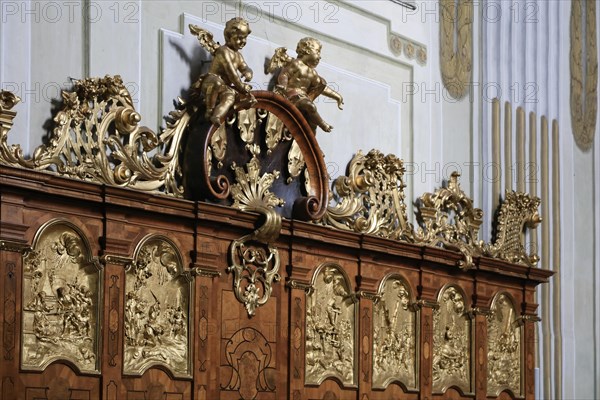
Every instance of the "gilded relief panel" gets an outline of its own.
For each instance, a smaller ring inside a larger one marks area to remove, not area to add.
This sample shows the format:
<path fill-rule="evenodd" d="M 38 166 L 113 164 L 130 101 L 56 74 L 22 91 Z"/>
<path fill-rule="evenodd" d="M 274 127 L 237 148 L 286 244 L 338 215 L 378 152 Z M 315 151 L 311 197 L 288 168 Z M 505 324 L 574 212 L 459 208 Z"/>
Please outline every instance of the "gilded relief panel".
<path fill-rule="evenodd" d="M 416 313 L 412 306 L 410 289 L 408 285 L 403 279 L 396 277 L 386 278 L 380 288 L 378 299 L 374 305 L 373 316 L 373 387 L 384 389 L 393 381 L 401 382 L 407 388 L 416 390 L 417 352 Z"/>
<path fill-rule="evenodd" d="M 189 349 L 190 294 L 191 290 L 190 276 L 183 271 L 183 264 L 179 251 L 168 239 L 158 236 L 146 238 L 136 251 L 133 263 L 129 265 L 126 271 L 126 283 L 124 372 L 128 374 L 141 375 L 152 365 L 162 365 L 172 371 L 175 376 L 189 376 L 191 372 Z"/>
<path fill-rule="evenodd" d="M 329 377 L 337 378 L 344 385 L 354 385 L 356 381 L 355 360 L 355 344 L 356 340 L 355 323 L 356 313 L 355 296 L 351 291 L 349 281 L 341 268 L 335 264 L 325 264 L 317 269 L 313 278 L 312 286 L 307 294 L 306 315 L 306 345 L 305 380 L 306 384 L 320 384 Z"/>
<path fill-rule="evenodd" d="M 495 297 L 492 303 L 491 311 L 487 318 L 488 322 L 488 395 L 498 396 L 503 390 L 508 390 L 517 395 L 521 393 L 521 373 L 523 369 L 521 354 L 521 325 L 512 300 L 507 294 L 501 293 Z"/>
<path fill-rule="evenodd" d="M 92 257 L 89 244 L 79 230 L 67 222 L 57 220 L 47 224 L 38 231 L 32 249 L 23 255 L 23 301 L 22 350 L 21 365 L 23 369 L 43 370 L 52 362 L 60 359 L 69 361 L 83 373 L 98 373 L 100 368 L 99 351 L 99 299 L 101 286 L 100 264 Z"/>
<path fill-rule="evenodd" d="M 452 386 L 458 387 L 465 393 L 471 392 L 471 322 L 468 315 L 465 311 L 465 296 L 456 286 L 449 286 L 442 290 L 438 299 L 439 306 L 433 313 L 434 332 L 433 343 L 433 392 L 442 393 Z"/>

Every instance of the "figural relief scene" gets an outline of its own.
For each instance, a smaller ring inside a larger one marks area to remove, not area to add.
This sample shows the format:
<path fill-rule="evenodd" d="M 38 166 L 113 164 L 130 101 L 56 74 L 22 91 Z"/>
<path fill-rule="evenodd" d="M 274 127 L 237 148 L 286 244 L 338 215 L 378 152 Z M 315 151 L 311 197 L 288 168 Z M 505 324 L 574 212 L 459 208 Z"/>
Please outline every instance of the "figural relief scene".
<path fill-rule="evenodd" d="M 87 190 L 102 198 L 104 218 L 110 206 L 105 198 L 108 186 L 121 195 L 134 217 L 120 210 L 111 217 L 125 225 L 135 218 L 140 241 L 120 265 L 125 280 L 120 290 L 115 271 L 112 288 L 116 304 L 122 303 L 122 321 L 112 320 L 117 306 L 111 309 L 111 326 L 122 327 L 122 365 L 110 364 L 115 376 L 141 381 L 153 367 L 183 386 L 189 383 L 191 398 L 209 398 L 206 393 L 228 392 L 244 399 L 281 395 L 287 383 L 280 382 L 279 368 L 288 368 L 289 352 L 296 350 L 294 400 L 303 398 L 301 389 L 323 385 L 354 391 L 366 382 L 373 391 L 445 393 L 451 387 L 473 398 L 475 393 L 473 309 L 466 294 L 453 279 L 477 276 L 480 262 L 510 263 L 515 270 L 528 268 L 527 279 L 540 283 L 548 277 L 530 278 L 539 259 L 525 244 L 525 228 L 533 229 L 540 222 L 538 197 L 507 190 L 495 221 L 495 237 L 488 244 L 479 238 L 484 212 L 473 205 L 473 200 L 461 189 L 460 173 L 453 171 L 436 191 L 420 196 L 415 203 L 415 223 L 407 215 L 405 163 L 395 155 L 357 150 L 344 175 L 331 182 L 316 132 L 336 132 L 317 109 L 319 95 L 331 99 L 341 111 L 345 99 L 317 72 L 323 44 L 312 36 L 298 39 L 294 58 L 284 46 L 265 56 L 264 74 L 272 75 L 270 90 L 252 90 L 254 71 L 241 53 L 252 31 L 248 21 L 238 17 L 224 23 L 224 45 L 215 40 L 212 32 L 191 23 L 186 28 L 210 58 L 184 96 L 174 99 L 174 109 L 165 117 L 166 126 L 157 133 L 142 125 L 131 96 L 119 75 L 73 80 L 73 89 L 62 91 L 63 103 L 54 118 L 50 141 L 36 149 L 29 159 L 18 145 L 10 145 L 7 136 L 16 113 L 12 109 L 21 100 L 12 93 L 0 92 L 0 164 L 85 182 Z M 101 265 L 94 257 L 89 242 L 105 244 L 108 234 L 104 225 L 102 237 L 86 237 L 71 223 L 53 220 L 40 228 L 31 247 L 23 251 L 21 365 L 23 370 L 43 371 L 57 359 L 88 375 L 104 373 L 102 366 L 102 296 L 106 290 Z M 519 303 L 504 292 L 494 298 L 487 318 L 487 375 L 481 392 L 500 397 L 506 391 L 524 397 L 524 324 L 514 305 Z M 261 330 L 261 315 L 267 307 L 280 313 L 272 318 L 285 330 L 295 324 L 293 343 L 278 343 L 285 335 L 270 335 Z M 229 337 L 218 331 L 228 305 L 240 306 L 244 318 L 235 318 L 236 328 Z M 178 247 L 181 242 L 155 228 L 161 224 L 182 224 L 172 229 L 192 242 L 207 240 L 203 249 Z M 352 276 L 342 264 L 361 265 L 361 255 L 368 250 L 374 269 L 360 268 Z M 434 273 L 420 267 L 426 255 L 440 266 Z M 322 259 L 313 269 L 301 264 L 317 253 Z M 193 274 L 184 267 L 182 254 L 190 254 Z M 201 295 L 194 292 L 195 279 L 203 279 Z M 369 324 L 358 323 L 359 303 Z M 308 270 L 293 286 L 292 275 Z M 303 290 L 291 305 L 291 290 Z M 365 276 L 372 286 L 365 292 L 361 286 Z M 341 398 L 329 391 L 319 398 Z M 294 306 L 296 321 L 285 315 Z M 400 271 L 414 269 L 413 280 Z M 489 272 L 491 283 L 502 268 Z M 419 307 L 429 307 L 426 322 Z M 148 203 L 140 202 L 139 192 L 144 192 Z M 361 358 L 368 365 L 358 373 Z M 201 366 L 195 365 L 194 355 L 199 354 Z M 439 281 L 439 288 L 422 286 Z M 498 281 L 513 279 L 506 273 Z M 9 247 L 0 240 L 0 250 Z M 168 204 L 171 214 L 162 213 Z"/>
<path fill-rule="evenodd" d="M 494 298 L 490 312 L 487 318 L 488 326 L 488 393 L 492 395 L 497 395 L 504 390 L 509 390 L 515 394 L 521 393 L 521 375 L 514 372 L 521 370 L 521 323 L 517 315 L 514 304 L 509 295 L 501 293 Z"/>
<path fill-rule="evenodd" d="M 416 345 L 417 341 L 416 330 L 416 313 L 412 305 L 411 295 L 408 284 L 402 279 L 395 277 L 386 279 L 379 293 L 379 298 L 374 306 L 373 315 L 373 386 L 377 388 L 386 388 L 390 383 L 395 381 L 403 383 L 406 388 L 416 388 L 417 360 Z"/>
<path fill-rule="evenodd" d="M 81 372 L 94 373 L 99 372 L 99 332 L 98 317 L 101 276 L 98 261 L 92 259 L 90 247 L 79 232 L 71 224 L 59 221 L 53 221 L 40 229 L 32 249 L 26 252 L 23 258 L 23 312 L 22 359 L 21 364 L 24 369 L 42 370 L 50 363 L 58 359 L 63 359 L 73 363 Z"/>
<path fill-rule="evenodd" d="M 337 377 L 344 385 L 351 385 L 355 383 L 355 319 L 356 309 L 349 283 L 337 265 L 326 264 L 317 271 L 314 280 L 313 287 L 307 295 L 306 320 L 306 384 L 319 384 L 328 377 Z"/>
<path fill-rule="evenodd" d="M 443 290 L 438 301 L 440 307 L 434 311 L 433 320 L 434 325 L 433 342 L 433 392 L 445 392 L 450 386 L 455 385 L 466 393 L 471 391 L 471 322 L 465 310 L 465 299 L 463 294 L 456 286 L 449 286 Z"/>
<path fill-rule="evenodd" d="M 190 288 L 189 278 L 183 274 L 181 257 L 172 243 L 164 238 L 158 237 L 151 237 L 141 246 L 133 263 L 129 266 L 126 276 L 125 327 L 125 342 L 124 369 L 126 373 L 140 375 L 152 365 L 163 365 L 172 371 L 174 375 L 186 376 L 190 374 L 189 337 L 189 324 Z"/>

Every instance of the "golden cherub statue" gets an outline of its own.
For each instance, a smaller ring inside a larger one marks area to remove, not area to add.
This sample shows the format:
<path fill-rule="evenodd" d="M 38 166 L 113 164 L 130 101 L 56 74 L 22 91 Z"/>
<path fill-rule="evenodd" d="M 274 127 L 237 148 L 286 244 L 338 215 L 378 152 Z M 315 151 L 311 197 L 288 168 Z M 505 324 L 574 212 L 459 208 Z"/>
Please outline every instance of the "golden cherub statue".
<path fill-rule="evenodd" d="M 249 82 L 253 76 L 253 71 L 246 63 L 240 51 L 246 44 L 247 37 L 251 32 L 248 22 L 238 17 L 228 21 L 224 29 L 225 45 L 221 45 L 214 41 L 212 33 L 191 24 L 189 26 L 190 32 L 197 37 L 200 44 L 214 56 L 210 65 L 208 73 L 204 74 L 192 85 L 192 89 L 197 89 L 204 98 L 204 102 L 206 109 L 206 118 L 216 125 L 220 125 L 231 107 L 237 102 L 236 106 L 249 106 L 256 102 L 254 96 L 250 93 L 251 85 L 242 82 L 239 73 L 243 77 L 245 82 Z"/>
<path fill-rule="evenodd" d="M 287 49 L 283 47 L 276 49 L 268 65 L 267 72 L 272 73 L 277 69 L 283 67 L 278 76 L 278 84 L 274 90 L 289 99 L 303 114 L 315 133 L 317 126 L 329 133 L 334 128 L 324 121 L 318 112 L 313 100 L 322 94 L 337 101 L 338 107 L 341 110 L 344 103 L 341 95 L 329 87 L 326 82 L 315 70 L 321 58 L 320 54 L 322 46 L 317 39 L 306 37 L 299 41 L 296 49 L 297 57 L 294 59 L 287 54 Z"/>

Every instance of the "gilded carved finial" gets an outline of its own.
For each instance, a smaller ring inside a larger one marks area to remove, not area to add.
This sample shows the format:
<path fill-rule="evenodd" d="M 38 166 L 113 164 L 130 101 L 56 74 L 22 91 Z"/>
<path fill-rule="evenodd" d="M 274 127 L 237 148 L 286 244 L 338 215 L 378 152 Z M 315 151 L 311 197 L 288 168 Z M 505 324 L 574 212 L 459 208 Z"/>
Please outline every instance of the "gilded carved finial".
<path fill-rule="evenodd" d="M 251 92 L 252 86 L 241 81 L 240 73 L 245 82 L 249 82 L 253 76 L 253 72 L 239 51 L 246 45 L 247 37 L 252 32 L 247 21 L 239 17 L 231 19 L 227 22 L 224 30 L 225 44 L 221 45 L 215 42 L 211 33 L 195 25 L 189 24 L 190 32 L 197 37 L 199 42 L 213 57 L 208 72 L 200 77 L 193 85 L 192 89 L 198 90 L 202 97 L 205 108 L 205 118 L 216 125 L 221 125 L 224 118 L 232 107 L 239 108 L 249 107 L 256 102 Z"/>
<path fill-rule="evenodd" d="M 479 255 L 482 242 L 478 238 L 479 228 L 482 222 L 483 210 L 473 207 L 473 201 L 460 189 L 459 172 L 453 172 L 446 187 L 439 188 L 435 193 L 424 193 L 417 202 L 417 217 L 421 226 L 415 233 L 415 241 L 432 246 L 442 245 L 443 247 L 460 251 L 464 255 L 464 259 L 458 263 L 461 268 L 467 269 L 473 267 L 473 256 Z"/>
<path fill-rule="evenodd" d="M 373 234 L 390 239 L 412 241 L 412 226 L 407 220 L 404 189 L 405 185 L 403 180 L 405 170 L 402 160 L 391 154 L 384 156 L 379 150 L 372 150 L 366 155 L 359 151 L 350 163 L 348 176 L 340 176 L 334 183 L 333 199 L 337 204 L 328 207 L 327 212 L 322 220 L 324 224 L 341 229 L 351 230 L 362 233 Z"/>
<path fill-rule="evenodd" d="M 17 113 L 11 109 L 21 100 L 20 98 L 11 92 L 2 90 L 0 92 L 0 162 L 11 157 L 10 153 L 15 152 L 19 153 L 21 151 L 19 145 L 14 145 L 10 147 L 4 145 L 7 141 L 9 132 L 13 125 L 13 121 L 17 114 Z"/>
<path fill-rule="evenodd" d="M 539 260 L 539 256 L 534 252 L 528 253 L 524 233 L 526 228 L 535 229 L 542 220 L 538 212 L 540 201 L 539 197 L 533 197 L 525 193 L 511 191 L 507 191 L 503 202 L 497 215 L 495 238 L 492 243 L 484 246 L 484 254 L 496 258 L 500 258 L 510 262 L 524 264 L 530 266 L 536 266 Z"/>
<path fill-rule="evenodd" d="M 329 133 L 334 128 L 323 120 L 317 110 L 314 101 L 320 94 L 337 101 L 339 110 L 343 109 L 343 98 L 339 93 L 327 86 L 327 82 L 314 70 L 320 62 L 322 44 L 316 39 L 308 37 L 299 40 L 296 51 L 297 58 L 290 57 L 287 53 L 287 49 L 283 47 L 276 49 L 275 53 L 271 59 L 267 68 L 267 72 L 272 73 L 281 68 L 278 77 L 275 91 L 287 98 L 302 112 L 315 133 L 317 126 Z"/>
<path fill-rule="evenodd" d="M 1 90 L 0 93 L 0 112 L 7 110 L 11 110 L 15 105 L 21 101 L 21 99 L 10 91 Z"/>

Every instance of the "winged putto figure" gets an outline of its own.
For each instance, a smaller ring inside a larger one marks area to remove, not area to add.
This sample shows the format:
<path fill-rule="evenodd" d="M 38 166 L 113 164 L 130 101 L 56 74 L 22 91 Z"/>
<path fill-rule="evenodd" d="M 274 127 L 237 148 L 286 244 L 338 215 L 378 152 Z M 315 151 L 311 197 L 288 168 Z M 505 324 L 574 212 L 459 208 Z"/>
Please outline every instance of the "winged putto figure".
<path fill-rule="evenodd" d="M 198 90 L 203 97 L 206 110 L 206 118 L 216 125 L 220 125 L 228 112 L 233 107 L 248 107 L 257 101 L 250 92 L 252 88 L 249 84 L 242 82 L 241 76 L 247 83 L 253 78 L 253 71 L 246 63 L 240 51 L 246 45 L 247 37 L 251 32 L 248 22 L 239 17 L 231 19 L 227 22 L 224 30 L 225 44 L 221 45 L 213 40 L 213 34 L 195 25 L 189 24 L 190 32 L 197 37 L 200 44 L 214 56 L 210 65 L 208 73 L 204 74 L 193 84 L 191 88 Z"/>
<path fill-rule="evenodd" d="M 317 110 L 314 101 L 321 94 L 337 101 L 338 109 L 343 109 L 343 98 L 339 93 L 327 86 L 326 82 L 315 70 L 320 61 L 322 44 L 316 39 L 307 37 L 299 40 L 296 51 L 297 58 L 293 58 L 287 54 L 287 49 L 283 47 L 276 49 L 275 53 L 271 59 L 267 68 L 267 72 L 272 73 L 281 68 L 276 85 L 275 91 L 287 98 L 301 111 L 314 131 L 319 127 L 328 133 L 334 128 L 324 121 Z"/>

